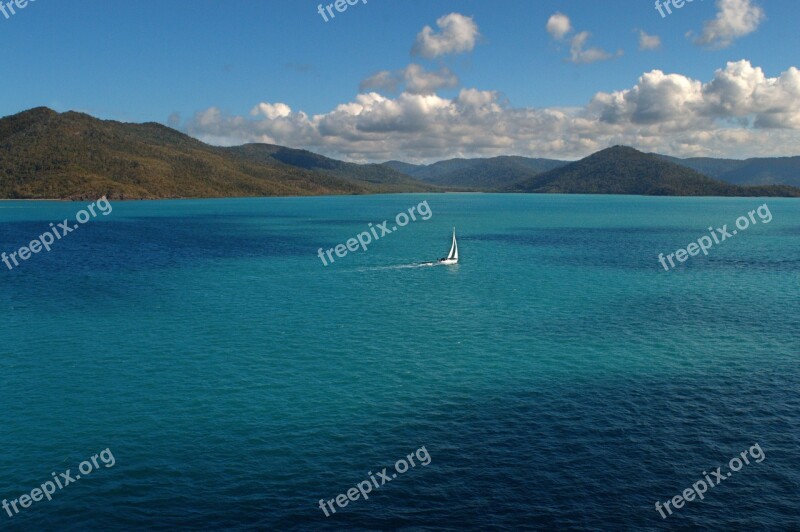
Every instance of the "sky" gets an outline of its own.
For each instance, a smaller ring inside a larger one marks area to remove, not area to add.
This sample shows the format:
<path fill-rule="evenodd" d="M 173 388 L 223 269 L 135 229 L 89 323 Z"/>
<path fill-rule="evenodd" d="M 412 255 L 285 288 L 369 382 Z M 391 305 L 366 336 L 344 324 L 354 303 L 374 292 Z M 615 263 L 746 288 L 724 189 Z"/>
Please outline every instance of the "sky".
<path fill-rule="evenodd" d="M 668 0 L 540 0 L 359 0 L 341 1 L 342 12 L 310 0 L 184 0 L 124 2 L 120 0 L 18 0 L 26 7 L 0 12 L 0 117 L 41 106 L 127 122 L 160 122 L 209 143 L 223 146 L 262 142 L 306 149 L 353 162 L 379 162 L 394 159 L 423 164 L 447 158 L 507 155 L 575 159 L 616 144 L 682 157 L 740 157 L 800 155 L 800 41 L 795 0 Z"/>

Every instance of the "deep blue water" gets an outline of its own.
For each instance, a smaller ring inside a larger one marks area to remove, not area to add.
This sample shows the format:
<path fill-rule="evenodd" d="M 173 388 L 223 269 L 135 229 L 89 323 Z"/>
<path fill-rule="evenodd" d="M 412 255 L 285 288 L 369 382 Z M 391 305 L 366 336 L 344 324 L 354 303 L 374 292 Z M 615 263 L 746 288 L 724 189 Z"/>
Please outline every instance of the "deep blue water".
<path fill-rule="evenodd" d="M 116 460 L 11 517 L 0 508 L 0 530 L 252 529 L 289 530 L 443 530 L 800 529 L 800 311 L 800 204 L 795 200 L 452 194 L 141 202 L 114 202 L 111 214 L 93 220 L 11 271 L 0 263 L 0 345 L 0 498 L 13 500 L 37 487 L 108 447 Z M 59 202 L 0 202 L 0 250 L 9 254 L 87 204 Z M 658 265 L 658 253 L 670 253 L 767 202 L 773 220 L 756 224 L 669 272 Z M 326 266 L 317 257 L 318 247 L 330 248 L 425 200 L 434 213 Z M 653 506 L 679 493 L 758 442 L 765 455 L 664 520 Z M 326 518 L 317 501 L 331 499 L 424 446 L 431 459 Z M 454 267 L 408 267 L 446 254 L 453 225 L 458 228 L 461 263 Z"/>

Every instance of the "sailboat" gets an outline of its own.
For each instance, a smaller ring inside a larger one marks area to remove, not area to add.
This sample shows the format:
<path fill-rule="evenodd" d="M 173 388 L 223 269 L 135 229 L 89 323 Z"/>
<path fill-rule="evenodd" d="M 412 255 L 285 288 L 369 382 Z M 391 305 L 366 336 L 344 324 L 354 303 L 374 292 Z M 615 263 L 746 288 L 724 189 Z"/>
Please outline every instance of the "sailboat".
<path fill-rule="evenodd" d="M 454 265 L 458 263 L 459 254 L 458 253 L 458 249 L 455 231 L 455 227 L 453 230 L 452 245 L 447 257 L 439 259 L 438 263 L 444 265 Z"/>

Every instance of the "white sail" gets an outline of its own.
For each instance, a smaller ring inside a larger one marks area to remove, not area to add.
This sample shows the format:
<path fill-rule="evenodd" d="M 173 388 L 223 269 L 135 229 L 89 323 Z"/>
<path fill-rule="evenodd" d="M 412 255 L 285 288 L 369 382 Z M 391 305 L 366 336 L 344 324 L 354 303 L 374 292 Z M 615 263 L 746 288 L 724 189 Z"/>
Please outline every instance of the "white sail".
<path fill-rule="evenodd" d="M 453 238 L 451 248 L 448 254 L 445 258 L 439 259 L 438 264 L 447 265 L 454 265 L 458 263 L 459 258 L 458 247 L 456 239 L 455 229 L 454 227 L 453 234 Z"/>
<path fill-rule="evenodd" d="M 457 261 L 459 257 L 458 253 L 458 249 L 455 232 L 454 228 L 453 235 L 453 239 L 451 249 L 447 257 L 448 260 L 453 260 Z"/>

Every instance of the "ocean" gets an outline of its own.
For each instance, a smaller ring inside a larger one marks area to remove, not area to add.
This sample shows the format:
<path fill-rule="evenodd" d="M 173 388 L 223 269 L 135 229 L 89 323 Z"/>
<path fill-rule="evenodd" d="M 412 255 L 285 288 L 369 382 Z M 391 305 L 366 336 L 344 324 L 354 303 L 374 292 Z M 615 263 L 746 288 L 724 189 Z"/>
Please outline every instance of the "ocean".
<path fill-rule="evenodd" d="M 1 262 L 0 381 L 0 500 L 15 501 L 56 479 L 69 482 L 48 498 L 0 511 L 0 530 L 531 530 L 800 529 L 800 310 L 800 202 L 789 199 L 473 194 L 406 194 L 400 195 L 119 202 L 11 269 Z M 91 202 L 4 201 L 0 203 L 0 251 L 11 254 Z M 726 226 L 731 236 L 668 270 L 658 260 Z M 455 226 L 461 258 L 457 266 L 420 266 L 447 254 Z M 657 509 L 703 479 L 708 487 L 701 498 Z M 395 215 L 427 204 L 431 214 L 399 226 Z M 348 239 L 370 233 L 368 249 L 346 250 Z M 732 234 L 741 215 L 749 227 Z M 326 266 L 318 250 L 334 250 Z M 388 234 L 370 232 L 385 220 Z M 712 484 L 718 466 L 725 479 Z"/>

